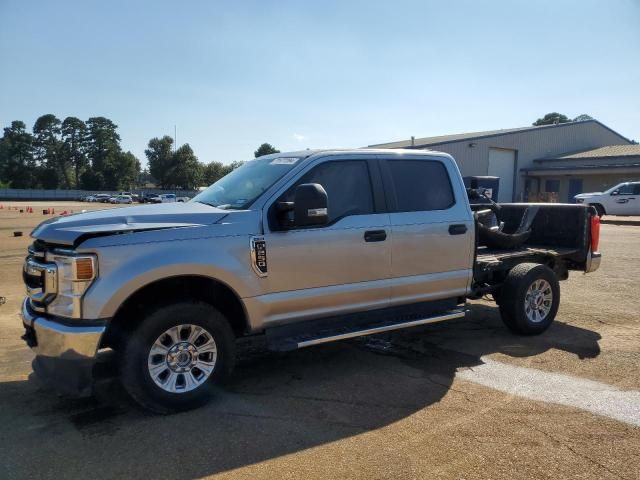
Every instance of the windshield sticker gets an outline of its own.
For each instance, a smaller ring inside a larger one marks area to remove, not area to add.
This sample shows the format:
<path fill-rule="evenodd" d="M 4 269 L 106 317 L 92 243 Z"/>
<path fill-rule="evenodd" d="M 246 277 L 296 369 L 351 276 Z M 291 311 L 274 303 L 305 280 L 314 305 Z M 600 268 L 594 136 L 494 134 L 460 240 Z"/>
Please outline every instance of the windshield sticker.
<path fill-rule="evenodd" d="M 299 159 L 298 157 L 278 157 L 270 162 L 270 165 L 292 165 L 296 163 Z"/>

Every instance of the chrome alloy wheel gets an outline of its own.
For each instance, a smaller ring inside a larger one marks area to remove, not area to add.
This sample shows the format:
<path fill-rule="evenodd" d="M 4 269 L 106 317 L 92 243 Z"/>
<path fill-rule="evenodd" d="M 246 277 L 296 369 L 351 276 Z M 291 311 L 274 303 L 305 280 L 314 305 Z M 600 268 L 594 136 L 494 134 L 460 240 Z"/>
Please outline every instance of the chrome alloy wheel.
<path fill-rule="evenodd" d="M 525 296 L 525 313 L 529 321 L 533 323 L 539 323 L 545 320 L 551 310 L 553 301 L 553 294 L 551 286 L 547 280 L 539 279 L 533 282 L 529 287 Z"/>
<path fill-rule="evenodd" d="M 215 341 L 209 332 L 200 326 L 189 324 L 185 324 L 170 328 L 158 337 L 150 349 L 148 356 L 148 371 L 155 384 L 164 390 L 171 393 L 184 393 L 195 389 L 205 383 L 214 370 L 217 357 L 217 347 Z"/>

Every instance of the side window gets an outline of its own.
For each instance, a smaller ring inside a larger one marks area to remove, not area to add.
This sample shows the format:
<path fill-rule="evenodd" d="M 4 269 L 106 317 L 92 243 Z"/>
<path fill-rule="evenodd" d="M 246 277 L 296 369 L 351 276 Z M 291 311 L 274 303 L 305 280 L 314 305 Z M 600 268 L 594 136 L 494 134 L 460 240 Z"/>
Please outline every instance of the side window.
<path fill-rule="evenodd" d="M 634 194 L 634 185 L 632 184 L 626 184 L 624 185 L 618 189 L 618 194 L 621 195 L 630 195 Z"/>
<path fill-rule="evenodd" d="M 373 195 L 368 167 L 366 161 L 357 161 L 328 161 L 317 166 L 302 176 L 287 192 L 281 200 L 288 201 L 293 201 L 296 187 L 301 184 L 310 183 L 321 184 L 327 193 L 329 223 L 350 215 L 362 215 L 374 213 Z"/>
<path fill-rule="evenodd" d="M 454 205 L 455 201 L 449 176 L 444 165 L 438 161 L 412 160 L 391 160 L 386 162 L 391 179 L 393 183 L 397 203 L 395 211 L 400 212 L 423 211 L 444 210 Z"/>
<path fill-rule="evenodd" d="M 640 195 L 640 183 L 636 184 L 634 184 L 634 195 Z"/>

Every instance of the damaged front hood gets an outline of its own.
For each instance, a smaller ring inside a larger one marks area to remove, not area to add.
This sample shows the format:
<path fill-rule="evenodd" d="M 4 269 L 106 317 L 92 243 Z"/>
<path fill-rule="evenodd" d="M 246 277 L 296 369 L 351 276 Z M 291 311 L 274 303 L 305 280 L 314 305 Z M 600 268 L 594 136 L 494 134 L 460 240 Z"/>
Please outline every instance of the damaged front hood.
<path fill-rule="evenodd" d="M 131 207 L 107 209 L 53 218 L 38 225 L 31 233 L 31 237 L 50 243 L 66 245 L 73 245 L 87 238 L 94 236 L 151 230 L 204 226 L 214 224 L 229 214 L 227 211 L 196 202 L 190 202 L 184 203 L 173 203 L 144 205 Z"/>

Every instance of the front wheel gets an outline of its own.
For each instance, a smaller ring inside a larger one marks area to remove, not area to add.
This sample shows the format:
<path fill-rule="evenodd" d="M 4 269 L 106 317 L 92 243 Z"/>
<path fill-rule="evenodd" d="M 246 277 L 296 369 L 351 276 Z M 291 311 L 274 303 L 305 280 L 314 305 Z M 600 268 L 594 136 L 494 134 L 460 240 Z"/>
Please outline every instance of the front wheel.
<path fill-rule="evenodd" d="M 224 379 L 230 374 L 235 362 L 235 338 L 226 318 L 212 306 L 202 303 L 179 303 L 162 308 L 149 315 L 131 335 L 125 348 L 122 364 L 122 383 L 132 398 L 143 407 L 154 412 L 164 414 L 196 408 L 209 400 L 213 392 L 213 386 Z"/>
<path fill-rule="evenodd" d="M 599 217 L 603 217 L 605 214 L 606 213 L 604 208 L 602 205 L 598 204 L 593 204 L 592 206 L 594 207 Z"/>
<path fill-rule="evenodd" d="M 558 279 L 554 272 L 545 265 L 530 263 L 524 263 L 516 266 L 509 272 L 500 293 L 500 310 L 503 321 L 510 330 L 523 335 L 533 335 L 542 333 L 551 325 L 557 313 L 560 300 L 560 291 Z"/>

